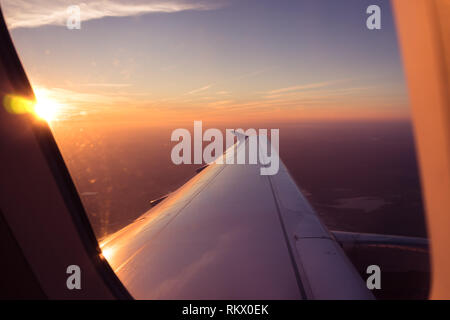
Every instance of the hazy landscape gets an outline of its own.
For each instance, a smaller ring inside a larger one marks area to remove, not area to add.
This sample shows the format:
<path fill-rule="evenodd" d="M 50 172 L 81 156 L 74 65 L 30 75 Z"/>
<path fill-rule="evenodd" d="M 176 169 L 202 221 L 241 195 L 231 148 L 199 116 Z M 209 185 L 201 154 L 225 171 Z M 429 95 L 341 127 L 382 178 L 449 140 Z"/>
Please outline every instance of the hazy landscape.
<path fill-rule="evenodd" d="M 273 125 L 259 124 L 265 128 L 280 128 L 280 155 L 298 185 L 330 229 L 416 236 L 426 236 L 419 182 L 411 126 L 407 121 L 361 122 L 311 122 Z M 198 165 L 173 165 L 170 158 L 170 152 L 175 143 L 170 141 L 170 133 L 175 128 L 139 126 L 118 127 L 60 126 L 56 125 L 54 131 L 62 152 L 98 237 L 102 237 L 123 227 L 148 210 L 150 201 L 175 190 L 193 176 Z M 230 124 L 227 128 L 235 128 Z"/>

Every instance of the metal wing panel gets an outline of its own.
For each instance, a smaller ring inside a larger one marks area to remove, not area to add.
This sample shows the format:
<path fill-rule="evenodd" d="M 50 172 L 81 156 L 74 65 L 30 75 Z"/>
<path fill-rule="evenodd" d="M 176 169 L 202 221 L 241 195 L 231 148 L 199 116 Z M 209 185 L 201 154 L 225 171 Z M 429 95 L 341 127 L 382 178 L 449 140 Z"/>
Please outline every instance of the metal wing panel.
<path fill-rule="evenodd" d="M 351 295 L 352 287 L 364 288 L 362 281 L 301 194 L 283 164 L 277 176 L 260 176 L 260 165 L 227 165 L 211 164 L 185 185 L 129 226 L 108 238 L 101 245 L 103 253 L 121 280 L 134 297 L 140 299 L 290 299 L 351 297 L 356 298 L 371 298 L 368 290 L 357 290 L 355 295 Z M 345 277 L 326 285 L 323 276 L 327 273 Z M 349 287 L 340 289 L 345 295 L 336 291 L 342 282 L 350 283 Z M 334 265 L 343 270 L 337 272 L 329 272 Z M 245 146 L 245 140 L 238 150 Z M 329 242 L 324 245 L 324 238 Z M 309 241 L 302 242 L 309 237 Z"/>
<path fill-rule="evenodd" d="M 219 174 L 207 183 L 207 187 L 190 199 L 189 203 L 177 211 L 162 208 L 159 215 L 165 217 L 139 225 L 139 232 L 128 231 L 132 236 L 123 235 L 108 243 L 104 250 L 113 250 L 109 260 L 118 275 L 135 298 L 154 299 L 297 299 L 301 298 L 295 277 L 293 266 L 290 261 L 278 219 L 274 213 L 276 209 L 273 200 L 267 178 L 259 176 L 258 166 L 231 165 L 223 167 Z M 169 215 L 177 215 L 168 223 L 159 223 Z"/>
<path fill-rule="evenodd" d="M 335 240 L 296 185 L 284 164 L 280 162 L 280 169 L 277 175 L 267 176 L 271 183 L 287 241 L 293 253 L 293 258 L 297 267 L 305 293 L 308 299 L 373 299 L 373 296 L 354 267 L 348 259 L 341 247 Z M 271 152 L 277 152 L 272 148 Z"/>

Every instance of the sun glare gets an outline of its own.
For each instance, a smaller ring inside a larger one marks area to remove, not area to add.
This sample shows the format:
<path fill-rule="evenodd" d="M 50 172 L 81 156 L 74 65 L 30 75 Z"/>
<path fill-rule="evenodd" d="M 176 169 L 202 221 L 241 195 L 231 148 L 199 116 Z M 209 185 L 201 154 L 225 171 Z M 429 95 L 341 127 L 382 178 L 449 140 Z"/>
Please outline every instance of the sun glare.
<path fill-rule="evenodd" d="M 60 104 L 42 92 L 41 91 L 35 90 L 36 99 L 36 103 L 34 107 L 34 112 L 37 117 L 46 121 L 49 122 L 57 120 L 58 112 L 60 108 Z"/>

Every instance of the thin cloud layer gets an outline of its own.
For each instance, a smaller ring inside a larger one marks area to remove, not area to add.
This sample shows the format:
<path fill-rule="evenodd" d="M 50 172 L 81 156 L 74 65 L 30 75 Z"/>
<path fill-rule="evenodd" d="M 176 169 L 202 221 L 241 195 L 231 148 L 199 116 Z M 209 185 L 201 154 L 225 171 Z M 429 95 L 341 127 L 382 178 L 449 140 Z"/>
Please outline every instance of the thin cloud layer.
<path fill-rule="evenodd" d="M 203 87 L 193 90 L 187 93 L 188 94 L 193 95 L 191 94 L 196 94 L 204 91 L 207 90 L 213 86 L 213 84 L 208 84 L 210 85 L 207 85 Z"/>
<path fill-rule="evenodd" d="M 328 81 L 324 81 L 322 82 L 305 84 L 293 86 L 277 89 L 266 92 L 269 94 L 279 94 L 296 91 L 301 91 L 305 90 L 323 88 L 328 87 L 332 85 L 341 83 L 349 80 L 347 79 L 341 79 L 343 80 Z"/>
<path fill-rule="evenodd" d="M 30 28 L 48 25 L 56 25 L 65 26 L 70 14 L 68 10 L 69 6 L 77 5 L 80 7 L 81 15 L 81 22 L 106 17 L 119 17 L 134 16 L 160 12 L 169 13 L 193 10 L 214 10 L 221 6 L 220 1 L 212 3 L 212 1 L 198 0 L 156 0 L 152 1 L 134 0 L 94 0 L 85 2 L 73 0 L 1 0 L 2 10 L 9 28 L 11 29 L 23 27 Z"/>

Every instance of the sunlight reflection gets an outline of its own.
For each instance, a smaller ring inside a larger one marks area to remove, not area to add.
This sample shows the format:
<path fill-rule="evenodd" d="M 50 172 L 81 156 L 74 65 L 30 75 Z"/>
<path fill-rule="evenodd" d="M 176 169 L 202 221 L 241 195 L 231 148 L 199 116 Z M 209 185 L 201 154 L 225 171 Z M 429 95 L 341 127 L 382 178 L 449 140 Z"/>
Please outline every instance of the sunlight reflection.
<path fill-rule="evenodd" d="M 102 254 L 101 254 L 106 260 L 110 260 L 112 258 L 113 254 L 114 253 L 112 248 L 105 248 L 107 249 L 102 249 Z"/>

